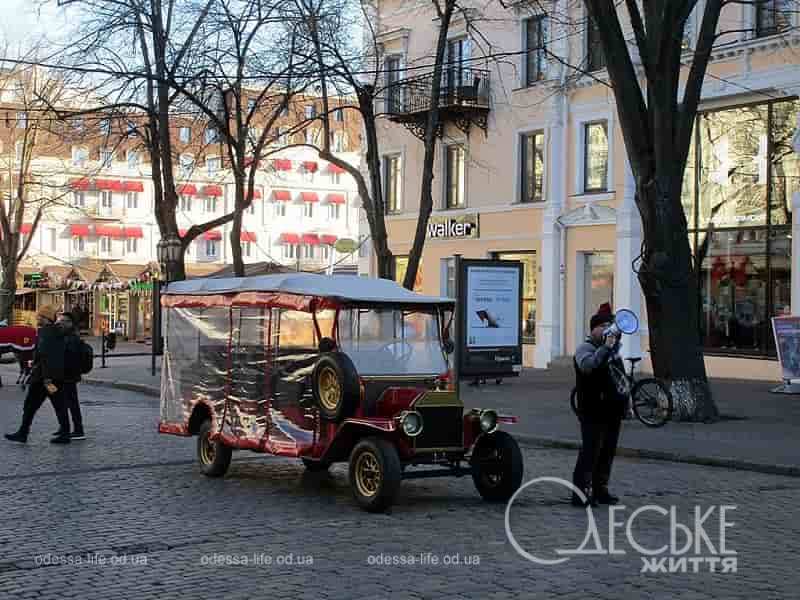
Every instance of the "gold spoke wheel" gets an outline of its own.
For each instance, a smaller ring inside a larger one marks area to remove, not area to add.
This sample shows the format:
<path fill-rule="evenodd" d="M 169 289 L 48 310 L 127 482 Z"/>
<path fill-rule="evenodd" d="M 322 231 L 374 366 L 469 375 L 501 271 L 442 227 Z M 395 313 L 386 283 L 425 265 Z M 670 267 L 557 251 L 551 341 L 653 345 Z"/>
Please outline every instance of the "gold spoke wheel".
<path fill-rule="evenodd" d="M 325 409 L 331 411 L 335 411 L 341 402 L 342 390 L 337 373 L 331 368 L 326 366 L 319 375 L 319 392 L 320 400 Z"/>
<path fill-rule="evenodd" d="M 369 452 L 364 452 L 358 457 L 355 469 L 356 478 L 355 482 L 359 492 L 365 496 L 373 496 L 379 491 L 382 479 L 382 471 L 377 456 Z"/>

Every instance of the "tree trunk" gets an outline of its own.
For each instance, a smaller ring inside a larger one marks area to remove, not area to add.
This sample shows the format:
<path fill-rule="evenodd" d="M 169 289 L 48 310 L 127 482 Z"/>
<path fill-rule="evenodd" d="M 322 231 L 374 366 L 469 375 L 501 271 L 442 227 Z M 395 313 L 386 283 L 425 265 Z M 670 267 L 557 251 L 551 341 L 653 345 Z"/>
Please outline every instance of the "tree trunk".
<path fill-rule="evenodd" d="M 639 272 L 639 279 L 646 301 L 652 361 L 655 376 L 665 381 L 670 387 L 674 405 L 673 418 L 680 421 L 709 422 L 716 420 L 719 416 L 707 379 L 700 335 L 697 275 L 694 268 L 685 219 L 664 210 L 665 206 L 681 205 L 663 198 L 647 197 L 656 194 L 655 186 L 639 187 L 637 202 L 661 208 L 652 219 L 645 219 L 645 229 L 649 229 L 648 243 Z"/>
<path fill-rule="evenodd" d="M 235 206 L 230 239 L 234 272 L 235 277 L 245 277 L 245 267 L 242 254 L 241 237 L 243 214 L 243 209 L 239 208 L 243 205 L 243 183 L 237 182 L 235 188 Z"/>
<path fill-rule="evenodd" d="M 0 320 L 6 320 L 9 325 L 12 323 L 14 300 L 15 302 L 17 261 L 12 257 L 4 257 L 2 261 L 2 286 L 0 289 Z"/>

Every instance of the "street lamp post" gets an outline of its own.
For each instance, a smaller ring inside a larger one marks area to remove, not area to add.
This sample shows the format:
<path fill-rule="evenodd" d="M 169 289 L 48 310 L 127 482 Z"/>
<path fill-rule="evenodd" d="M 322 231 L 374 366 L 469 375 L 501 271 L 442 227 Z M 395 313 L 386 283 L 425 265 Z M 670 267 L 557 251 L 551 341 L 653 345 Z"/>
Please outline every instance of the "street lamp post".
<path fill-rule="evenodd" d="M 183 252 L 183 247 L 180 239 L 173 234 L 159 241 L 156 249 L 161 277 L 153 279 L 153 305 L 152 334 L 152 374 L 155 375 L 156 367 L 156 356 L 163 355 L 162 316 L 160 299 L 161 285 L 170 283 L 176 279 L 177 267 Z"/>

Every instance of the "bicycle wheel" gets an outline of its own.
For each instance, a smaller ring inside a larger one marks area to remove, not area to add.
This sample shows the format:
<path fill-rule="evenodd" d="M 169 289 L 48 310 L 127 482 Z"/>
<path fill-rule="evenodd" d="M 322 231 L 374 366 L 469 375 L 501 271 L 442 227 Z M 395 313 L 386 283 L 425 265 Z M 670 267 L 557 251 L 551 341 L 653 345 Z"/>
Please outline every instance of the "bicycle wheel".
<path fill-rule="evenodd" d="M 571 392 L 570 397 L 570 405 L 575 415 L 579 417 L 577 402 L 577 387 L 574 387 Z"/>
<path fill-rule="evenodd" d="M 673 406 L 671 394 L 666 385 L 658 379 L 652 378 L 647 378 L 637 381 L 632 391 L 633 411 L 637 418 L 645 425 L 649 427 L 661 427 L 672 417 Z"/>

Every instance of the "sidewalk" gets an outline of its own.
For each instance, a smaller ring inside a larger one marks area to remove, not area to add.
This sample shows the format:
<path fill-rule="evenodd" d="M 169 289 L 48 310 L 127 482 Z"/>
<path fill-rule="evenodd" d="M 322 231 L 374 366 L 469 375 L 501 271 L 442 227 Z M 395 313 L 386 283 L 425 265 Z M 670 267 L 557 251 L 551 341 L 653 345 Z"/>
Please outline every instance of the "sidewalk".
<path fill-rule="evenodd" d="M 800 477 L 800 397 L 768 393 L 775 383 L 712 379 L 712 389 L 723 419 L 712 425 L 671 422 L 659 429 L 648 428 L 634 420 L 625 422 L 620 441 L 620 455 L 721 466 Z M 462 397 L 467 407 L 495 408 L 500 412 L 518 415 L 520 423 L 505 427 L 523 442 L 566 448 L 578 448 L 580 441 L 578 422 L 569 406 L 569 393 L 573 385 L 573 375 L 567 370 L 529 370 L 519 378 L 505 380 L 500 386 L 491 382 L 476 388 L 462 383 Z M 155 378 L 151 374 L 149 356 L 114 358 L 111 352 L 107 361 L 107 368 L 101 368 L 98 356 L 95 368 L 86 378 L 86 383 L 108 386 L 159 395 L 160 367 Z M 0 364 L 0 373 L 7 385 L 16 379 L 16 366 Z M 135 344 L 140 350 L 125 346 L 124 351 L 148 351 L 150 346 Z"/>

